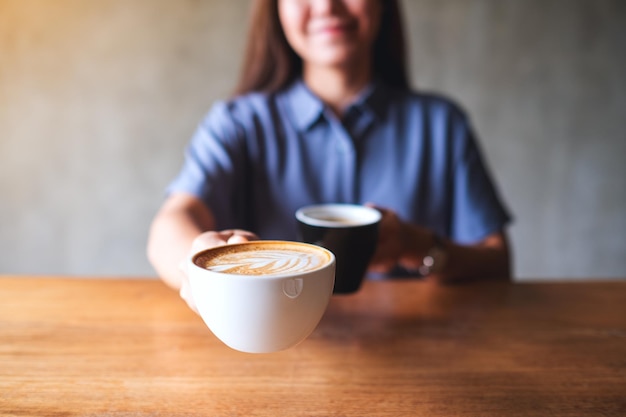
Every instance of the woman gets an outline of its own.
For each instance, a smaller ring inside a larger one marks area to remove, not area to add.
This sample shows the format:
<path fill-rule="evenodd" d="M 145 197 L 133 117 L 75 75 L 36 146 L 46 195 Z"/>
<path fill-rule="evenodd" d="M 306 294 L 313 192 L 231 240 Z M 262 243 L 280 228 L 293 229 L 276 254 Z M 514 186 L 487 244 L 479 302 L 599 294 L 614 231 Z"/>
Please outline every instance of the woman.
<path fill-rule="evenodd" d="M 459 107 L 441 97 L 410 92 L 405 67 L 403 38 L 396 0 L 255 0 L 243 72 L 235 98 L 215 105 L 196 132 L 188 148 L 184 168 L 168 189 L 167 199 L 153 221 L 148 246 L 148 257 L 163 280 L 184 295 L 186 278 L 178 266 L 192 251 L 211 246 L 253 239 L 296 239 L 294 211 L 303 205 L 328 202 L 370 204 L 383 212 L 379 245 L 370 271 L 387 274 L 399 266 L 444 281 L 510 277 L 509 254 L 505 228 L 510 219 L 489 177 L 465 114 Z"/>

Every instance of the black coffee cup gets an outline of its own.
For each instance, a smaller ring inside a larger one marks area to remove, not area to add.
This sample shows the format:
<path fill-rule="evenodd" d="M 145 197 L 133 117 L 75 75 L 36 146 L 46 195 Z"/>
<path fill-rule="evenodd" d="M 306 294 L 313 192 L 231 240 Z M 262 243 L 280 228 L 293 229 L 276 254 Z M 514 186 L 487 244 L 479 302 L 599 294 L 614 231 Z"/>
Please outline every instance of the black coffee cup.
<path fill-rule="evenodd" d="M 296 211 L 296 218 L 298 223 L 301 241 L 318 245 L 326 248 L 333 252 L 336 258 L 336 272 L 333 294 L 339 294 L 353 293 L 359 289 L 377 245 L 379 224 L 382 214 L 376 209 L 360 205 L 342 204 L 322 204 L 303 207 Z"/>

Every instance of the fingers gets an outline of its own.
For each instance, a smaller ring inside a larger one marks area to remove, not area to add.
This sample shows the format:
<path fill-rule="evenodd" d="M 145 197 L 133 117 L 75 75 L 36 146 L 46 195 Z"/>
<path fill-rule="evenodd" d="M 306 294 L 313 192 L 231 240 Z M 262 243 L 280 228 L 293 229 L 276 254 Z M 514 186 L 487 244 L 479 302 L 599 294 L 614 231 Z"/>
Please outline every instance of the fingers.
<path fill-rule="evenodd" d="M 234 235 L 229 238 L 228 237 L 227 243 L 230 244 L 237 243 L 241 243 L 249 241 L 249 240 L 247 237 L 239 235 Z"/>
<path fill-rule="evenodd" d="M 382 273 L 389 272 L 397 265 L 403 249 L 403 244 L 401 236 L 402 228 L 402 223 L 396 213 L 391 210 L 377 206 L 371 203 L 365 204 L 380 211 L 382 215 L 381 221 L 379 225 L 379 237 L 376 251 L 368 269 L 373 272 Z"/>
<path fill-rule="evenodd" d="M 244 230 L 236 229 L 228 229 L 230 230 L 216 231 L 211 231 L 203 233 L 200 235 L 193 241 L 191 250 L 194 253 L 213 247 L 234 243 L 240 243 L 258 239 L 258 237 L 253 233 Z"/>
<path fill-rule="evenodd" d="M 382 260 L 373 259 L 368 268 L 369 272 L 380 273 L 388 273 L 396 266 L 397 262 L 394 261 L 381 259 Z"/>
<path fill-rule="evenodd" d="M 237 229 L 227 230 L 223 232 L 226 236 L 230 235 L 227 240 L 227 243 L 241 243 L 254 240 L 259 240 L 258 236 L 251 232 L 243 230 Z"/>

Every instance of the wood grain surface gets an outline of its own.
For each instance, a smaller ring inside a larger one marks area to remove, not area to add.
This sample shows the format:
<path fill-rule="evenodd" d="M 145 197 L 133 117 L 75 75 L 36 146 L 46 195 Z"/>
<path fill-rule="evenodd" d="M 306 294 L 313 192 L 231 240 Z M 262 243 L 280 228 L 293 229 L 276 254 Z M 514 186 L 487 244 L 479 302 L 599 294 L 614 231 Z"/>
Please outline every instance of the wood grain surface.
<path fill-rule="evenodd" d="M 224 346 L 169 288 L 153 279 L 87 279 L 56 277 L 0 276 L 0 416 L 622 416 L 626 415 L 626 282 L 509 284 L 481 283 L 459 286 L 442 286 L 415 280 L 367 282 L 357 294 L 334 297 L 320 325 L 309 338 L 295 348 L 272 354 L 244 354 Z"/>

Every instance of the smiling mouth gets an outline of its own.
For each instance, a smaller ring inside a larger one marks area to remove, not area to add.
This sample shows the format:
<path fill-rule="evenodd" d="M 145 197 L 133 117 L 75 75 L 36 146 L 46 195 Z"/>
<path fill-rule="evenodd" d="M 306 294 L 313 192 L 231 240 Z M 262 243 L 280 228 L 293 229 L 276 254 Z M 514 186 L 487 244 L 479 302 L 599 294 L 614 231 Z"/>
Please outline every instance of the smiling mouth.
<path fill-rule="evenodd" d="M 328 24 L 320 25 L 318 27 L 314 27 L 311 31 L 312 35 L 317 35 L 336 36 L 345 35 L 354 32 L 357 26 L 354 22 L 345 21 L 347 22 L 336 22 Z"/>

